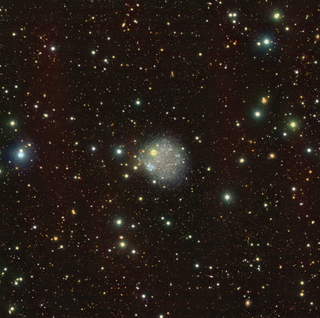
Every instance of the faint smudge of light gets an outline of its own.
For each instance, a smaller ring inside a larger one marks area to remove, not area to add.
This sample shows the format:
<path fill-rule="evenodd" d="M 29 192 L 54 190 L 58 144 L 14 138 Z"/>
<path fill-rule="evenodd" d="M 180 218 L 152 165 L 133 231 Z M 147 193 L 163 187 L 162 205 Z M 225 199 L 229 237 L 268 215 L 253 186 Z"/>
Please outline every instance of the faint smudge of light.
<path fill-rule="evenodd" d="M 270 159 L 275 159 L 275 154 L 274 153 L 270 153 L 269 156 Z"/>
<path fill-rule="evenodd" d="M 296 127 L 296 123 L 295 122 L 291 122 L 290 125 L 293 129 L 294 128 Z"/>

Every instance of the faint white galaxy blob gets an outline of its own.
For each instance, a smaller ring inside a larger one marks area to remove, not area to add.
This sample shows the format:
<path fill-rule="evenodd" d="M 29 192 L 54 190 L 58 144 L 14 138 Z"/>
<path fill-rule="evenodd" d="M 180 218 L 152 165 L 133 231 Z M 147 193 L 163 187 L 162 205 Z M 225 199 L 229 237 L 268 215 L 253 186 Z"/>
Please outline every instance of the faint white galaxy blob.
<path fill-rule="evenodd" d="M 185 147 L 177 140 L 170 137 L 160 137 L 144 144 L 139 151 L 138 159 L 143 167 L 144 170 L 152 183 L 164 187 L 169 187 L 181 185 L 187 179 L 188 165 L 188 153 Z"/>

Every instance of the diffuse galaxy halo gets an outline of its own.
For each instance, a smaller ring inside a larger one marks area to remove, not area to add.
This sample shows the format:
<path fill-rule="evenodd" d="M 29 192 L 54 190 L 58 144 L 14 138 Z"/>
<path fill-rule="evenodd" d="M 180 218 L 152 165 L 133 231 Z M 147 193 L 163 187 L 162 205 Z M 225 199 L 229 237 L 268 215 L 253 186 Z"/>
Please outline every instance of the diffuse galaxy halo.
<path fill-rule="evenodd" d="M 183 181 L 187 180 L 187 176 L 189 168 L 189 161 L 187 149 L 182 145 L 178 139 L 170 136 L 160 136 L 144 143 L 139 150 L 138 159 L 148 177 L 152 183 L 165 187 L 170 187 L 179 185 L 183 183 Z"/>

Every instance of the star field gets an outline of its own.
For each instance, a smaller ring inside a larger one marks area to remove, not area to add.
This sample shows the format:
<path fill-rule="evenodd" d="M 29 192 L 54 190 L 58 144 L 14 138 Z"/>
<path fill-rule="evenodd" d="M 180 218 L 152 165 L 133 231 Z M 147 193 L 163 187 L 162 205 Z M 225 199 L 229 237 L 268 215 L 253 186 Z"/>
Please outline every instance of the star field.
<path fill-rule="evenodd" d="M 143 318 L 214 317 L 320 317 L 319 302 L 320 246 L 319 213 L 320 197 L 319 174 L 320 164 L 319 93 L 320 7 L 316 1 L 217 1 L 211 2 L 190 0 L 56 1 L 1 1 L 0 6 L 0 130 L 1 235 L 0 239 L 0 317 L 139 317 Z"/>

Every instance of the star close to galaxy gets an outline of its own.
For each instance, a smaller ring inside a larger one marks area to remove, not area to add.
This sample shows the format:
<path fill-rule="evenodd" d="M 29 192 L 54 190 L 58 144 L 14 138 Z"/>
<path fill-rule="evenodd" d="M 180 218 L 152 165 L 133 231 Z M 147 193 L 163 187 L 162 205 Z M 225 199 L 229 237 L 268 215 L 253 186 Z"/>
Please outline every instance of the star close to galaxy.
<path fill-rule="evenodd" d="M 318 21 L 320 8 L 317 2 L 227 1 L 138 0 L 122 1 L 57 1 L 1 1 L 0 6 L 0 41 L 1 117 L 0 180 L 1 184 L 0 317 L 139 317 L 143 318 L 212 317 L 320 317 L 319 302 L 320 241 L 319 218 L 320 193 L 319 64 L 320 27 Z"/>

